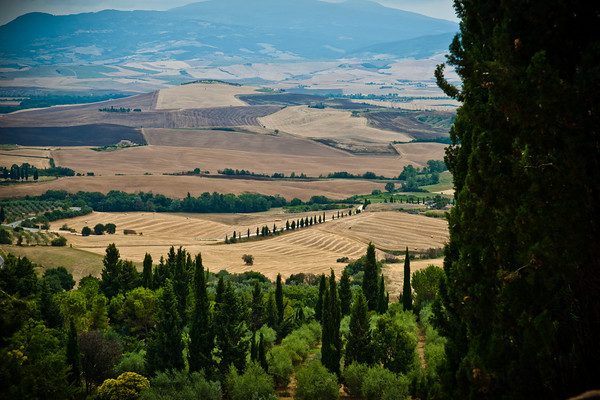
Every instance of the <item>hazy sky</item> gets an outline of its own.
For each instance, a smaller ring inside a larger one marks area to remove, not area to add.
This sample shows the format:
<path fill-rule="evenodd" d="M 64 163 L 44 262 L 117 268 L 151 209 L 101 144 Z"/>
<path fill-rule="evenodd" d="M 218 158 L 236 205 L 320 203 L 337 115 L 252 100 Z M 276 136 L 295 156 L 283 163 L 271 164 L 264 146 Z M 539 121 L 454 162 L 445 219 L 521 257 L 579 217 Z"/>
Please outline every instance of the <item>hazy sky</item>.
<path fill-rule="evenodd" d="M 44 12 L 59 15 L 98 11 L 106 9 L 129 10 L 164 10 L 192 3 L 199 0 L 0 0 L 0 25 L 6 24 L 21 15 L 31 12 Z M 452 5 L 452 0 L 374 0 L 386 6 L 411 11 L 438 18 L 457 21 Z"/>

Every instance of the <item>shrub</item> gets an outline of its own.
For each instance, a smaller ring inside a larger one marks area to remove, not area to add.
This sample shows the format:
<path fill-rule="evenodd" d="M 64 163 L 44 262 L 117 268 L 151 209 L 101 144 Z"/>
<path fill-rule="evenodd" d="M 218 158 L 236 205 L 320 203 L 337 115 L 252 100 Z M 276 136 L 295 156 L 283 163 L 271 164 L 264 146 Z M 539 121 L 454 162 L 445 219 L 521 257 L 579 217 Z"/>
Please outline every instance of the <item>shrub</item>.
<path fill-rule="evenodd" d="M 242 257 L 242 258 L 246 265 L 253 265 L 254 257 L 252 255 L 248 254 L 244 254 Z"/>
<path fill-rule="evenodd" d="M 381 366 L 376 366 L 369 369 L 362 383 L 362 393 L 366 400 L 397 400 L 408 399 L 408 391 L 409 385 L 407 377 L 397 375 Z"/>
<path fill-rule="evenodd" d="M 339 398 L 339 389 L 336 375 L 330 372 L 318 361 L 312 361 L 309 365 L 299 370 L 296 376 L 297 382 L 297 386 L 294 398 L 300 400 L 335 400 Z"/>
<path fill-rule="evenodd" d="M 98 389 L 98 397 L 103 400 L 136 400 L 146 391 L 150 389 L 150 384 L 147 378 L 134 372 L 125 372 L 116 379 L 106 379 Z"/>
<path fill-rule="evenodd" d="M 290 377 L 294 370 L 291 356 L 287 350 L 284 347 L 280 346 L 270 350 L 267 356 L 268 368 L 269 374 L 272 375 L 276 384 L 281 386 L 285 386 L 290 382 Z"/>
<path fill-rule="evenodd" d="M 202 399 L 205 400 L 221 400 L 222 398 L 220 383 L 216 381 L 210 381 L 206 379 L 203 371 L 197 372 L 193 372 L 189 374 L 184 371 L 173 371 L 164 373 L 159 372 L 151 383 L 151 389 L 142 396 L 142 400 L 167 400 L 171 399 L 182 400 Z"/>
<path fill-rule="evenodd" d="M 273 386 L 273 379 L 256 363 L 250 363 L 243 374 L 239 375 L 236 368 L 232 366 L 229 373 L 227 374 L 225 383 L 231 400 L 245 400 L 249 399 L 258 400 L 277 400 Z"/>
<path fill-rule="evenodd" d="M 67 240 L 65 237 L 59 236 L 51 241 L 51 246 L 55 246 L 59 247 L 66 246 L 67 242 Z"/>
<path fill-rule="evenodd" d="M 365 364 L 357 363 L 352 362 L 349 366 L 344 368 L 343 375 L 343 380 L 345 387 L 345 391 L 352 396 L 362 396 L 362 387 L 364 379 L 369 370 L 369 366 Z"/>

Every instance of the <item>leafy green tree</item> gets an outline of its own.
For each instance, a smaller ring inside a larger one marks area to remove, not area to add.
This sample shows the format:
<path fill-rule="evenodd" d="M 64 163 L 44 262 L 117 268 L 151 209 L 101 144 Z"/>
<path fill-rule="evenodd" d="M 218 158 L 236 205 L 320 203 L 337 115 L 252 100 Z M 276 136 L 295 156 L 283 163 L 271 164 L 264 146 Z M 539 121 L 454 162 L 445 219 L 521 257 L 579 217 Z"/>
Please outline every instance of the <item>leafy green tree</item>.
<path fill-rule="evenodd" d="M 126 293 L 122 304 L 122 308 L 120 312 L 120 316 L 128 330 L 129 335 L 139 338 L 144 339 L 149 337 L 158 317 L 159 301 L 157 293 L 147 288 L 139 287 Z"/>
<path fill-rule="evenodd" d="M 340 372 L 341 347 L 342 345 L 340 331 L 341 316 L 340 303 L 337 294 L 337 287 L 333 270 L 331 270 L 331 274 L 329 280 L 329 285 L 326 287 L 323 299 L 322 330 L 322 337 L 321 360 L 324 366 L 331 372 L 339 376 Z"/>
<path fill-rule="evenodd" d="M 427 303 L 431 303 L 435 300 L 439 290 L 440 282 L 444 277 L 444 273 L 443 269 L 430 264 L 427 268 L 416 271 L 412 274 L 411 280 L 411 284 L 415 294 L 415 308 L 419 310 Z"/>
<path fill-rule="evenodd" d="M 368 306 L 369 310 L 375 310 L 377 304 L 378 282 L 378 275 L 375 248 L 373 244 L 369 243 L 367 250 L 367 256 L 364 265 L 364 273 L 362 287 Z"/>
<path fill-rule="evenodd" d="M 104 225 L 104 231 L 109 234 L 115 234 L 116 232 L 116 225 L 113 223 L 108 223 Z"/>
<path fill-rule="evenodd" d="M 214 347 L 214 330 L 211 317 L 210 302 L 208 298 L 206 276 L 202 262 L 201 254 L 197 253 L 195 260 L 195 264 L 193 286 L 193 309 L 190 324 L 190 341 L 188 354 L 189 366 L 190 371 L 198 371 L 203 370 L 207 374 L 211 372 L 213 368 L 212 351 Z"/>
<path fill-rule="evenodd" d="M 377 320 L 376 327 L 373 336 L 373 347 L 376 362 L 380 363 L 386 368 L 393 372 L 405 374 L 410 371 L 414 364 L 416 351 L 416 343 L 410 335 L 396 322 L 390 314 L 385 314 Z"/>
<path fill-rule="evenodd" d="M 404 265 L 404 278 L 403 283 L 402 302 L 404 310 L 412 310 L 412 294 L 410 280 L 411 276 L 410 267 L 410 259 L 408 247 L 406 249 Z"/>
<path fill-rule="evenodd" d="M 390 193 L 392 193 L 393 192 L 395 188 L 395 184 L 392 182 L 387 182 L 385 186 L 385 190 Z"/>
<path fill-rule="evenodd" d="M 51 268 L 44 271 L 43 278 L 48 284 L 53 292 L 54 293 L 60 292 L 64 290 L 68 291 L 72 289 L 75 285 L 75 281 L 72 274 L 68 272 L 66 268 L 62 267 L 57 267 L 55 268 Z"/>
<path fill-rule="evenodd" d="M 95 225 L 93 229 L 95 235 L 103 235 L 105 231 L 105 228 L 103 224 L 99 223 Z"/>
<path fill-rule="evenodd" d="M 215 310 L 215 327 L 217 354 L 220 359 L 219 370 L 223 377 L 226 375 L 230 365 L 234 365 L 238 370 L 244 370 L 248 343 L 245 337 L 247 329 L 244 321 L 246 317 L 243 302 L 235 292 L 230 281 L 225 282 L 221 276 L 218 283 Z"/>
<path fill-rule="evenodd" d="M 273 385 L 273 378 L 265 372 L 261 366 L 256 363 L 252 362 L 248 366 L 244 372 L 240 375 L 236 367 L 232 366 L 226 377 L 225 384 L 227 391 L 229 397 L 233 400 L 260 399 L 273 400 L 277 399 Z"/>
<path fill-rule="evenodd" d="M 82 236 L 90 236 L 92 234 L 92 230 L 88 226 L 84 226 L 86 227 L 83 227 L 81 232 Z"/>
<path fill-rule="evenodd" d="M 365 364 L 371 364 L 373 361 L 373 355 L 371 343 L 370 319 L 365 297 L 360 288 L 355 295 L 355 299 L 352 305 L 349 327 L 349 332 L 345 349 L 345 364 L 348 365 L 354 362 Z"/>
<path fill-rule="evenodd" d="M 39 304 L 40 314 L 42 320 L 46 326 L 51 329 L 58 329 L 63 327 L 64 318 L 59 306 L 55 300 L 52 292 L 47 282 L 42 281 Z"/>
<path fill-rule="evenodd" d="M 148 253 L 146 253 L 143 261 L 142 282 L 142 286 L 149 289 L 153 288 L 152 277 L 152 256 Z"/>
<path fill-rule="evenodd" d="M 67 364 L 71 367 L 68 373 L 68 381 L 77 388 L 81 387 L 82 382 L 81 379 L 82 370 L 79 349 L 77 330 L 72 316 L 69 322 L 69 329 L 66 348 L 66 358 Z"/>
<path fill-rule="evenodd" d="M 369 369 L 363 378 L 362 387 L 362 394 L 366 400 L 409 400 L 409 382 L 407 377 L 395 373 L 379 365 L 375 365 Z"/>
<path fill-rule="evenodd" d="M 0 244 L 12 244 L 12 239 L 9 232 L 6 229 L 0 228 Z"/>
<path fill-rule="evenodd" d="M 300 369 L 296 375 L 297 385 L 294 399 L 303 400 L 337 400 L 339 397 L 339 389 L 337 376 L 333 373 L 329 372 L 319 361 L 313 361 L 306 366 Z"/>
<path fill-rule="evenodd" d="M 152 339 L 148 345 L 147 350 L 146 359 L 148 371 L 153 375 L 157 372 L 173 369 L 178 370 L 184 368 L 183 350 L 184 346 L 182 338 L 182 327 L 178 312 L 177 301 L 170 279 L 167 279 L 166 283 L 159 301 L 158 323 Z"/>
<path fill-rule="evenodd" d="M 39 289 L 37 274 L 34 269 L 34 265 L 27 257 L 16 257 L 9 253 L 6 257 L 5 263 L 0 270 L 0 288 L 10 295 L 16 295 L 17 297 L 24 298 L 38 293 Z"/>
<path fill-rule="evenodd" d="M 68 398 L 75 394 L 75 388 L 69 384 L 67 379 L 69 368 L 65 356 L 65 348 L 59 339 L 56 331 L 48 329 L 42 324 L 30 319 L 9 340 L 6 347 L 2 348 L 0 352 L 0 374 L 2 381 L 0 388 L 0 398 L 7 399 L 63 399 Z"/>
<path fill-rule="evenodd" d="M 352 301 L 352 294 L 349 274 L 347 270 L 344 269 L 341 276 L 340 281 L 340 285 L 339 292 L 341 312 L 342 317 L 346 315 L 350 314 L 350 309 Z"/>
<path fill-rule="evenodd" d="M 104 269 L 102 269 L 100 287 L 105 295 L 109 300 L 120 292 L 121 288 L 120 277 L 122 266 L 122 262 L 120 259 L 120 254 L 115 244 L 113 243 L 107 246 L 103 260 Z"/>
<path fill-rule="evenodd" d="M 485 1 L 457 2 L 456 7 L 461 23 L 460 33 L 451 44 L 449 60 L 462 80 L 461 89 L 454 87 L 443 79 L 441 65 L 436 72 L 440 88 L 462 102 L 450 135 L 455 145 L 449 147 L 445 160 L 454 177 L 456 204 L 449 216 L 450 237 L 444 267 L 447 276 L 438 311 L 438 326 L 449 339 L 446 390 L 449 396 L 468 398 L 486 391 L 489 398 L 567 398 L 597 387 L 600 368 L 600 348 L 598 341 L 600 306 L 600 269 L 598 224 L 600 204 L 598 192 L 600 154 L 597 130 L 600 120 L 597 110 L 600 75 L 597 66 L 600 39 L 598 20 L 600 4 L 583 0 L 528 4 L 512 1 L 492 7 Z"/>

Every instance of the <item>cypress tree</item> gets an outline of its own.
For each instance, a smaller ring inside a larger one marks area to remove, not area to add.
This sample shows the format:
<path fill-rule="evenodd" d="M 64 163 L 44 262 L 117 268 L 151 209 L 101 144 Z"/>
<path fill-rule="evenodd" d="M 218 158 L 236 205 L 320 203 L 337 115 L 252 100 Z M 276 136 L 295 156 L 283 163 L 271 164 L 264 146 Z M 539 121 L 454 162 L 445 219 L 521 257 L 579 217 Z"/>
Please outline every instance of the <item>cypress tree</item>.
<path fill-rule="evenodd" d="M 411 276 L 410 265 L 410 260 L 408 246 L 406 249 L 404 267 L 404 279 L 403 286 L 402 301 L 404 310 L 412 310 L 412 294 L 410 280 Z"/>
<path fill-rule="evenodd" d="M 261 332 L 260 334 L 260 338 L 258 346 L 258 359 L 259 363 L 263 369 L 263 370 L 268 371 L 268 365 L 266 357 L 266 352 L 263 333 Z"/>
<path fill-rule="evenodd" d="M 251 307 L 250 320 L 250 328 L 254 331 L 258 330 L 263 324 L 265 319 L 265 313 L 264 296 L 259 284 L 258 281 L 255 281 L 253 290 L 252 295 Z"/>
<path fill-rule="evenodd" d="M 250 350 L 250 359 L 253 363 L 254 362 L 258 360 L 258 344 L 256 341 L 256 331 L 253 331 L 252 334 Z"/>
<path fill-rule="evenodd" d="M 341 343 L 340 327 L 341 319 L 340 303 L 337 294 L 337 287 L 333 270 L 331 272 L 329 283 L 326 287 L 323 299 L 322 330 L 322 345 L 321 352 L 323 365 L 331 372 L 340 375 Z"/>
<path fill-rule="evenodd" d="M 600 210 L 600 149 L 598 145 L 600 72 L 598 66 L 600 43 L 600 2 L 587 0 L 490 3 L 482 0 L 455 2 L 462 29 L 451 45 L 449 58 L 462 80 L 461 89 L 454 87 L 443 79 L 443 65 L 436 72 L 439 86 L 449 95 L 461 101 L 451 133 L 453 142 L 446 154 L 446 163 L 454 177 L 455 205 L 449 215 L 450 240 L 445 250 L 444 270 L 446 275 L 440 295 L 442 304 L 436 308 L 438 326 L 447 339 L 447 368 L 445 390 L 451 398 L 474 398 L 484 392 L 488 398 L 531 398 L 564 399 L 598 387 L 600 366 L 600 259 L 598 255 Z"/>
<path fill-rule="evenodd" d="M 145 252 L 145 256 L 143 261 L 142 284 L 143 287 L 150 289 L 153 287 L 152 284 L 152 258 L 150 254 Z"/>
<path fill-rule="evenodd" d="M 386 295 L 384 278 L 383 274 L 381 274 L 379 282 L 378 294 L 377 301 L 377 305 L 376 310 L 378 314 L 383 314 L 387 311 L 388 305 L 388 299 Z"/>
<path fill-rule="evenodd" d="M 277 310 L 277 324 L 279 325 L 283 322 L 284 314 L 284 307 L 283 294 L 282 281 L 281 274 L 277 275 L 276 285 L 275 298 Z"/>
<path fill-rule="evenodd" d="M 4 207 L 0 207 L 0 223 L 4 223 L 4 222 L 6 218 L 5 211 L 4 212 Z"/>
<path fill-rule="evenodd" d="M 218 366 L 220 374 L 224 377 L 228 373 L 229 369 L 232 364 L 240 371 L 245 367 L 248 344 L 245 338 L 246 332 L 246 328 L 244 322 L 246 315 L 243 302 L 235 292 L 230 282 L 224 283 L 222 276 L 219 281 L 220 291 L 217 292 L 217 301 L 215 307 L 215 333 L 217 352 L 220 361 Z"/>
<path fill-rule="evenodd" d="M 274 329 L 277 327 L 278 314 L 275 299 L 274 293 L 270 291 L 267 301 L 266 310 L 266 314 L 268 326 Z"/>
<path fill-rule="evenodd" d="M 190 372 L 204 370 L 207 375 L 211 373 L 213 367 L 212 356 L 212 352 L 214 345 L 214 337 L 210 311 L 210 302 L 208 298 L 206 287 L 206 274 L 202 262 L 202 258 L 200 252 L 196 256 L 194 264 L 193 297 L 193 309 L 190 324 L 190 339 L 188 356 Z"/>
<path fill-rule="evenodd" d="M 325 276 L 323 273 L 320 278 L 319 289 L 319 291 L 317 301 L 315 308 L 315 318 L 317 321 L 321 321 L 323 309 L 323 301 L 325 290 L 327 285 L 327 281 Z"/>
<path fill-rule="evenodd" d="M 68 373 L 68 382 L 77 388 L 80 388 L 82 383 L 81 376 L 82 371 L 77 332 L 73 317 L 70 317 L 69 322 L 69 330 L 66 347 L 66 356 L 67 364 L 71 367 Z"/>
<path fill-rule="evenodd" d="M 350 314 L 350 309 L 352 301 L 352 294 L 349 275 L 347 269 L 344 269 L 341 276 L 340 281 L 340 288 L 339 292 L 341 311 L 342 316 Z"/>
<path fill-rule="evenodd" d="M 184 368 L 183 350 L 184 346 L 182 338 L 181 320 L 178 313 L 177 299 L 174 293 L 172 284 L 170 279 L 167 279 L 163 288 L 163 292 L 159 300 L 158 322 L 153 337 L 147 347 L 146 359 L 147 369 L 152 377 L 157 372 L 169 370 L 180 370 Z"/>
<path fill-rule="evenodd" d="M 125 293 L 138 287 L 140 283 L 140 275 L 132 261 L 126 260 L 121 263 L 121 270 L 118 278 L 119 284 L 120 292 Z"/>
<path fill-rule="evenodd" d="M 373 363 L 373 354 L 371 346 L 371 342 L 370 319 L 366 299 L 360 288 L 356 294 L 351 310 L 349 326 L 349 333 L 345 351 L 345 365 L 349 365 L 353 362 L 369 364 Z"/>
<path fill-rule="evenodd" d="M 373 244 L 369 243 L 367 251 L 366 261 L 364 267 L 364 272 L 362 288 L 368 305 L 369 310 L 375 310 L 377 305 L 378 279 L 377 264 L 376 259 L 375 248 Z"/>
<path fill-rule="evenodd" d="M 100 287 L 104 294 L 109 300 L 120 292 L 120 277 L 122 265 L 119 252 L 115 244 L 113 243 L 107 246 L 103 260 L 104 269 L 102 269 Z"/>

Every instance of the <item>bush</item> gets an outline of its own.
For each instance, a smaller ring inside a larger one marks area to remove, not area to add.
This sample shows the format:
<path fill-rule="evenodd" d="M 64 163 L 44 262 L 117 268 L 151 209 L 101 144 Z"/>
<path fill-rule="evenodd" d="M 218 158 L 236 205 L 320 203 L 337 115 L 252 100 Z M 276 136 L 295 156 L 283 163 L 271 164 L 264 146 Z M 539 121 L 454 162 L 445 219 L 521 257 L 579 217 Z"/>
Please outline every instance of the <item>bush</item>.
<path fill-rule="evenodd" d="M 51 246 L 55 246 L 59 247 L 66 246 L 67 242 L 67 240 L 65 237 L 59 236 L 51 241 Z"/>
<path fill-rule="evenodd" d="M 98 389 L 98 397 L 103 400 L 137 400 L 146 391 L 150 389 L 150 384 L 147 378 L 134 372 L 125 372 L 116 379 L 106 379 Z"/>
<path fill-rule="evenodd" d="M 268 368 L 269 374 L 273 376 L 276 384 L 281 386 L 285 386 L 290 382 L 290 377 L 294 370 L 291 356 L 287 350 L 284 347 L 280 346 L 270 350 L 267 356 Z"/>
<path fill-rule="evenodd" d="M 146 375 L 147 373 L 145 362 L 145 350 L 141 350 L 140 352 L 133 352 L 124 354 L 119 364 L 115 368 L 116 373 L 133 372 L 143 375 Z M 152 381 L 152 386 L 154 386 L 154 381 Z"/>
<path fill-rule="evenodd" d="M 339 398 L 339 389 L 336 375 L 330 372 L 318 361 L 312 361 L 309 365 L 299 370 L 296 376 L 297 382 L 296 392 L 294 398 L 300 400 L 334 400 Z"/>
<path fill-rule="evenodd" d="M 239 375 L 236 368 L 232 366 L 229 373 L 227 374 L 225 383 L 231 400 L 246 400 L 250 399 L 257 400 L 277 400 L 273 386 L 273 379 L 256 363 L 250 363 L 243 374 Z"/>
<path fill-rule="evenodd" d="M 242 258 L 246 265 L 253 265 L 254 257 L 252 255 L 248 254 L 244 254 L 242 257 Z"/>
<path fill-rule="evenodd" d="M 87 236 L 91 235 L 92 231 L 88 226 L 84 226 L 86 227 L 83 227 L 81 232 L 82 236 Z"/>
<path fill-rule="evenodd" d="M 115 234 L 116 230 L 116 225 L 113 223 L 109 223 L 105 225 L 104 226 L 105 232 L 109 234 Z"/>
<path fill-rule="evenodd" d="M 397 400 L 408 399 L 408 391 L 409 385 L 408 380 L 405 376 L 400 376 L 380 366 L 377 366 L 370 368 L 363 380 L 362 389 L 363 396 L 368 400 Z"/>
<path fill-rule="evenodd" d="M 100 235 L 104 234 L 105 228 L 105 227 L 103 224 L 99 223 L 95 225 L 93 230 L 95 235 Z"/>
<path fill-rule="evenodd" d="M 222 400 L 222 394 L 219 381 L 207 381 L 203 371 L 189 374 L 184 371 L 172 371 L 164 373 L 157 373 L 156 377 L 151 381 L 151 389 L 142 396 L 142 400 L 167 400 L 171 399 L 178 400 L 191 400 L 195 399 L 212 400 Z"/>
<path fill-rule="evenodd" d="M 362 388 L 363 382 L 369 370 L 369 366 L 365 364 L 357 363 L 353 363 L 348 366 L 344 368 L 343 375 L 343 381 L 345 386 L 344 390 L 351 396 L 362 396 Z"/>

